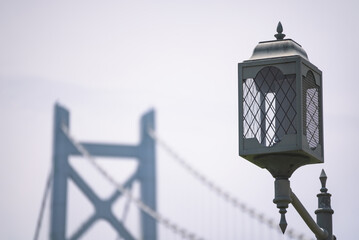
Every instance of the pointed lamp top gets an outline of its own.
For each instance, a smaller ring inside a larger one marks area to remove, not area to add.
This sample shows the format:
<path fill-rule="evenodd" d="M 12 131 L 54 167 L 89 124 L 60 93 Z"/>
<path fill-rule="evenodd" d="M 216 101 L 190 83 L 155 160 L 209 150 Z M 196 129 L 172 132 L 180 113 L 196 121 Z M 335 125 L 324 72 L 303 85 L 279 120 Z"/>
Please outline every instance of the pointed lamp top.
<path fill-rule="evenodd" d="M 323 192 L 327 192 L 326 184 L 327 178 L 327 176 L 324 170 L 325 169 L 322 169 L 319 179 L 320 179 L 322 187 L 320 191 Z"/>
<path fill-rule="evenodd" d="M 286 35 L 281 32 L 283 32 L 283 28 L 281 23 L 280 20 L 277 26 L 277 34 L 273 35 L 275 36 L 277 40 L 283 40 Z"/>

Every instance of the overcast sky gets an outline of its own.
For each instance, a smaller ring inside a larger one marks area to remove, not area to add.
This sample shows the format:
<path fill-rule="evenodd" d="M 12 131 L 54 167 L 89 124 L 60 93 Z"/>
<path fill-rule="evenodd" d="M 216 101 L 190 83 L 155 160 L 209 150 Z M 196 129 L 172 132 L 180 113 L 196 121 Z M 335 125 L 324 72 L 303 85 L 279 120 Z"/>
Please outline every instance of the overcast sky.
<path fill-rule="evenodd" d="M 51 167 L 53 107 L 56 101 L 67 107 L 71 113 L 71 132 L 80 140 L 137 144 L 139 132 L 138 122 L 141 115 L 150 108 L 155 108 L 157 131 L 182 156 L 206 175 L 245 202 L 279 221 L 279 213 L 272 201 L 274 195 L 272 178 L 268 172 L 253 165 L 238 156 L 237 115 L 237 63 L 249 58 L 258 41 L 273 40 L 278 21 L 282 22 L 285 34 L 303 46 L 311 62 L 323 71 L 325 164 L 305 166 L 297 170 L 291 179 L 292 188 L 314 217 L 320 185 L 318 177 L 322 168 L 326 170 L 328 177 L 327 185 L 332 196 L 332 206 L 334 210 L 334 231 L 339 239 L 352 239 L 359 222 L 359 190 L 357 186 L 359 159 L 357 155 L 359 131 L 358 57 L 359 21 L 357 1 L 231 1 L 227 0 L 135 1 L 108 0 L 98 1 L 4 1 L 0 1 L 0 201 L 0 235 L 2 239 L 30 239 L 33 235 L 47 175 Z M 182 210 L 197 208 L 205 199 L 196 199 L 197 190 L 189 187 L 195 180 L 184 174 L 163 150 L 158 149 L 158 197 L 159 211 L 187 227 L 190 216 Z M 288 210 L 288 224 L 311 236 L 309 231 L 292 207 Z M 191 226 L 200 234 L 208 230 L 197 223 Z M 75 204 L 82 204 L 79 196 L 70 199 L 75 202 L 71 209 L 78 209 Z M 47 239 L 47 231 L 43 228 L 42 239 Z M 102 233 L 105 239 L 113 239 L 112 235 Z M 48 227 L 48 218 L 45 218 L 44 228 Z M 107 188 L 97 187 L 100 191 Z"/>

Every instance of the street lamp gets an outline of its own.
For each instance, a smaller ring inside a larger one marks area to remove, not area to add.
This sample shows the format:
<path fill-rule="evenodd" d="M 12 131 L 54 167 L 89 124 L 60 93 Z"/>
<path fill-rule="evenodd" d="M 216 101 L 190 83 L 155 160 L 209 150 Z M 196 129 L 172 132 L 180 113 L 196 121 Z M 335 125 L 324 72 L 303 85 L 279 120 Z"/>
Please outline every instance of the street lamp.
<path fill-rule="evenodd" d="M 328 204 L 322 204 L 316 212 L 318 225 L 313 220 L 291 190 L 289 179 L 295 170 L 305 164 L 324 163 L 323 146 L 322 81 L 322 72 L 310 62 L 304 49 L 297 43 L 291 39 L 284 39 L 283 28 L 279 21 L 277 28 L 276 40 L 260 42 L 255 48 L 250 59 L 239 64 L 239 77 L 238 81 L 239 91 L 239 155 L 258 166 L 267 169 L 275 179 L 275 195 L 274 202 L 280 210 L 281 215 L 280 226 L 284 234 L 287 224 L 285 218 L 286 209 L 289 203 L 293 205 L 319 239 L 332 239 L 331 215 L 333 211 L 330 207 L 330 195 L 325 187 L 325 183 L 322 184 L 321 194 L 325 194 Z M 320 219 L 321 210 L 324 206 L 326 215 L 330 215 L 330 219 L 323 225 Z M 321 181 L 326 178 L 324 170 L 321 175 Z M 319 201 L 325 201 L 318 194 Z"/>

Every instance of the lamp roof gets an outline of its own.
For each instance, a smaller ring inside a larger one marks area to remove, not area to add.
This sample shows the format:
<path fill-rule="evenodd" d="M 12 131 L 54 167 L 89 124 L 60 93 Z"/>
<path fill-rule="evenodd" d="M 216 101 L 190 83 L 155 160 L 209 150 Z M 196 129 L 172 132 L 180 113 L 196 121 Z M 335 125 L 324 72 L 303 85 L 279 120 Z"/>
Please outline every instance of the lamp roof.
<path fill-rule="evenodd" d="M 277 28 L 277 34 L 273 35 L 277 38 L 276 40 L 266 41 L 259 42 L 259 43 L 255 48 L 252 55 L 248 61 L 255 60 L 273 58 L 292 56 L 300 56 L 307 60 L 308 60 L 307 54 L 300 44 L 291 39 L 284 39 L 285 35 L 281 32 L 283 32 L 283 27 L 279 21 Z"/>

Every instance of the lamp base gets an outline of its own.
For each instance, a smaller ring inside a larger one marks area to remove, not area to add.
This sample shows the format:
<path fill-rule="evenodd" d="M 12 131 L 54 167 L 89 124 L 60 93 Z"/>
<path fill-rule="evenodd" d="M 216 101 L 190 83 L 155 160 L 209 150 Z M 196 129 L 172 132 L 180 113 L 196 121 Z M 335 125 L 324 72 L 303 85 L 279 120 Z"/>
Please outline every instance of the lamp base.
<path fill-rule="evenodd" d="M 282 154 L 271 154 L 261 155 L 253 158 L 251 162 L 259 166 L 268 170 L 274 178 L 285 178 L 289 179 L 295 170 L 302 166 L 310 163 L 310 158 L 304 155 L 291 153 L 284 153 L 286 154 L 280 153 Z"/>

